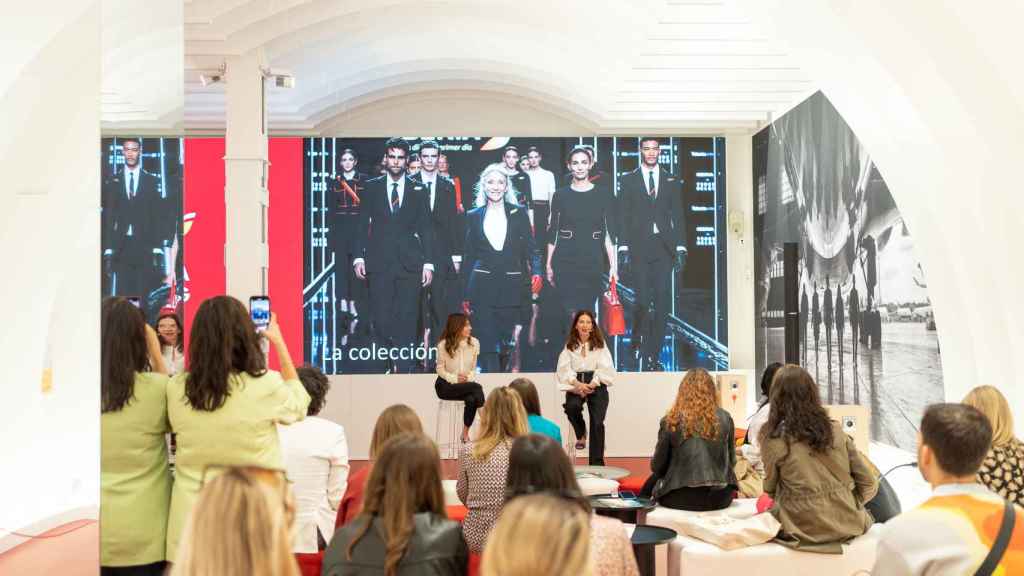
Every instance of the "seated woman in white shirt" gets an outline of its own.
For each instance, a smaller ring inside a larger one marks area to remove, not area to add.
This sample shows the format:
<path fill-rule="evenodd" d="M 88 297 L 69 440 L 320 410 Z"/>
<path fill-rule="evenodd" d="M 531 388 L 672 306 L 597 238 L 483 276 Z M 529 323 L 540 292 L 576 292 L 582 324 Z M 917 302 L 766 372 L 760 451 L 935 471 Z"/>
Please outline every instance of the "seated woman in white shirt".
<path fill-rule="evenodd" d="M 762 428 L 768 420 L 770 409 L 769 401 L 771 384 L 776 372 L 784 365 L 776 362 L 767 366 L 762 375 L 760 386 L 763 397 L 759 408 L 749 419 L 744 443 L 741 448 L 741 453 L 758 472 L 763 475 L 764 471 L 763 463 L 761 459 L 759 435 Z"/>
<path fill-rule="evenodd" d="M 184 371 L 185 365 L 183 329 L 181 320 L 176 312 L 169 310 L 160 313 L 157 323 L 156 330 L 160 341 L 163 358 L 170 376 Z"/>
<path fill-rule="evenodd" d="M 291 425 L 277 427 L 281 448 L 288 479 L 292 482 L 296 511 L 293 551 L 299 553 L 314 553 L 325 548 L 334 533 L 336 512 L 346 490 L 349 470 L 349 458 L 345 432 L 342 426 L 332 421 L 316 416 L 325 405 L 325 398 L 330 386 L 327 377 L 316 367 L 305 365 L 297 369 L 299 378 L 311 399 L 308 410 L 308 417 Z"/>
<path fill-rule="evenodd" d="M 477 410 L 484 405 L 485 398 L 481 385 L 475 382 L 477 361 L 480 351 L 480 342 L 471 336 L 472 326 L 466 314 L 457 313 L 449 315 L 445 329 L 438 343 L 436 353 L 436 366 L 437 378 L 435 382 L 435 388 L 438 398 L 445 400 L 462 400 L 464 405 L 462 441 L 467 442 L 469 438 L 469 431 L 475 419 Z"/>
<path fill-rule="evenodd" d="M 584 403 L 588 406 L 590 431 L 589 465 L 604 465 L 605 428 L 604 423 L 609 401 L 607 387 L 613 384 L 616 373 L 614 361 L 591 311 L 581 309 L 574 316 L 565 347 L 558 357 L 555 376 L 559 389 L 566 392 L 566 400 L 563 407 L 575 433 L 577 450 L 586 446 L 587 426 L 582 415 Z"/>

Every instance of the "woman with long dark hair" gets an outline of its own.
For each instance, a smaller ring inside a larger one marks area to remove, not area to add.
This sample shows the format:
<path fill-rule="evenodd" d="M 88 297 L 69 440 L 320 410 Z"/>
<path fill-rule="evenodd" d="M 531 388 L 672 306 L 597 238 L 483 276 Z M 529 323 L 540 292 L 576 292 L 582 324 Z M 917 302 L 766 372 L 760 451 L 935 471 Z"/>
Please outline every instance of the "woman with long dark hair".
<path fill-rule="evenodd" d="M 486 372 L 518 371 L 520 366 L 521 335 L 523 327 L 529 325 L 532 316 L 531 293 L 539 292 L 541 286 L 540 263 L 526 207 L 517 204 L 516 192 L 502 168 L 490 167 L 482 171 L 477 187 L 477 207 L 466 214 L 466 231 L 464 257 L 467 273 L 463 308 L 477 321 L 481 343 L 481 363 Z"/>
<path fill-rule="evenodd" d="M 749 418 L 745 442 L 741 449 L 742 454 L 759 473 L 763 474 L 764 470 L 760 452 L 760 444 L 759 435 L 762 428 L 767 421 L 770 413 L 770 393 L 772 380 L 783 364 L 775 362 L 768 365 L 763 372 L 760 384 L 762 398 L 756 413 Z"/>
<path fill-rule="evenodd" d="M 554 422 L 542 416 L 539 397 L 536 387 L 530 379 L 521 377 L 512 381 L 508 386 L 519 394 L 528 418 L 529 432 L 542 434 L 551 438 L 560 445 L 562 441 L 560 427 Z"/>
<path fill-rule="evenodd" d="M 863 534 L 874 522 L 864 506 L 875 496 L 878 489 L 878 479 L 857 449 L 853 440 L 843 432 L 838 422 L 832 422 L 820 401 L 818 386 L 803 368 L 789 363 L 777 371 L 771 386 L 770 416 L 759 435 L 765 473 L 764 490 L 775 501 L 771 511 L 782 525 L 779 537 L 780 543 L 801 547 L 812 546 L 822 551 L 842 550 L 838 544 Z"/>
<path fill-rule="evenodd" d="M 426 435 L 405 433 L 386 442 L 373 467 L 368 480 L 361 513 L 352 521 L 337 531 L 325 553 L 322 572 L 326 576 L 350 576 L 382 573 L 386 576 L 395 576 L 399 574 L 464 575 L 467 569 L 468 550 L 458 523 L 446 518 L 439 455 L 436 445 Z"/>
<path fill-rule="evenodd" d="M 162 354 L 170 376 L 184 371 L 185 362 L 184 349 L 184 334 L 182 322 L 177 313 L 172 310 L 167 310 L 160 313 L 157 322 L 156 331 L 160 341 Z"/>
<path fill-rule="evenodd" d="M 652 474 L 640 492 L 644 495 L 652 495 L 662 506 L 683 510 L 702 511 L 723 509 L 731 504 L 737 485 L 735 471 L 734 425 L 731 416 L 718 406 L 718 393 L 714 380 L 704 368 L 694 368 L 687 371 L 680 383 L 675 401 L 660 423 L 657 445 L 651 463 Z"/>
<path fill-rule="evenodd" d="M 477 359 L 480 352 L 480 342 L 472 336 L 472 326 L 466 314 L 457 313 L 449 315 L 445 329 L 438 343 L 436 353 L 436 366 L 437 378 L 435 382 L 435 390 L 438 398 L 446 400 L 460 400 L 464 402 L 462 441 L 466 443 L 469 439 L 469 431 L 475 419 L 477 410 L 484 404 L 484 395 L 481 385 L 475 382 Z"/>
<path fill-rule="evenodd" d="M 583 495 L 576 479 L 572 464 L 560 445 L 546 436 L 534 434 L 515 439 L 510 453 L 506 492 L 508 502 L 521 496 L 540 492 L 553 494 L 576 503 L 590 518 L 590 564 L 593 576 L 630 576 L 638 574 L 638 567 L 622 522 L 616 519 L 593 514 L 588 499 Z"/>
<path fill-rule="evenodd" d="M 587 425 L 583 418 L 583 405 L 588 405 L 590 433 L 589 465 L 604 465 L 605 417 L 609 401 L 607 388 L 613 384 L 616 373 L 614 362 L 593 314 L 588 310 L 580 310 L 574 315 L 565 346 L 558 358 L 555 375 L 558 389 L 565 392 L 565 403 L 563 407 L 574 431 L 577 450 L 586 447 Z"/>
<path fill-rule="evenodd" d="M 590 148 L 579 146 L 570 151 L 568 165 L 571 175 L 571 184 L 556 191 L 552 199 L 547 252 L 547 279 L 559 294 L 564 310 L 570 315 L 580 310 L 592 310 L 604 287 L 602 276 L 607 270 L 611 283 L 617 282 L 617 262 L 616 249 L 612 239 L 615 221 L 612 192 L 605 186 L 591 181 L 590 174 L 594 161 Z"/>
<path fill-rule="evenodd" d="M 167 534 L 168 557 L 174 557 L 185 519 L 193 505 L 206 469 L 211 466 L 238 465 L 280 469 L 284 467 L 277 430 L 277 424 L 288 424 L 302 419 L 306 415 L 310 397 L 298 377 L 274 314 L 269 325 L 262 333 L 275 349 L 281 366 L 281 373 L 266 369 L 266 358 L 260 346 L 260 335 L 242 303 L 229 296 L 219 296 L 204 301 L 197 311 L 190 332 L 189 371 L 173 377 L 167 387 L 167 409 L 171 426 L 177 437 L 176 469 Z"/>
<path fill-rule="evenodd" d="M 165 433 L 169 431 L 166 409 L 166 389 L 168 380 L 156 333 L 146 323 L 141 311 L 123 297 L 111 297 L 103 301 L 101 313 L 101 479 L 100 520 L 102 524 L 100 554 L 102 575 L 134 574 L 159 576 L 164 571 L 166 524 L 171 488 Z"/>

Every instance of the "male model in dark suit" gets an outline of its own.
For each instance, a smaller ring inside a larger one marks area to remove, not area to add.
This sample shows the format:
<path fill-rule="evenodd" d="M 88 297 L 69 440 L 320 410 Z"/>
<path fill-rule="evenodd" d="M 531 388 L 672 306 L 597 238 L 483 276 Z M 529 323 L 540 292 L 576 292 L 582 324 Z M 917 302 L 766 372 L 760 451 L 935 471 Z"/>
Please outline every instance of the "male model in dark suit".
<path fill-rule="evenodd" d="M 621 259 L 632 268 L 632 283 L 636 294 L 633 316 L 633 346 L 639 350 L 647 371 L 658 371 L 664 369 L 659 360 L 667 325 L 667 319 L 671 304 L 671 281 L 673 270 L 683 270 L 687 256 L 682 181 L 658 166 L 660 143 L 656 138 L 644 137 L 640 143 L 641 166 L 621 179 L 620 202 L 623 222 L 619 250 Z"/>
<path fill-rule="evenodd" d="M 104 262 L 109 271 L 104 276 L 104 294 L 141 297 L 144 301 L 146 296 L 163 282 L 174 283 L 174 263 L 166 261 L 164 248 L 175 245 L 177 214 L 173 212 L 165 214 L 163 200 L 160 195 L 157 177 L 141 169 L 141 140 L 133 138 L 122 140 L 123 167 L 103 184 L 102 248 Z"/>
<path fill-rule="evenodd" d="M 430 345 L 436 344 L 444 329 L 449 314 L 455 311 L 456 302 L 460 302 L 458 275 L 462 260 L 464 234 L 462 221 L 457 211 L 454 186 L 452 182 L 438 173 L 439 146 L 436 141 L 428 140 L 421 144 L 419 153 L 421 164 L 420 172 L 411 179 L 426 188 L 435 259 L 433 281 L 423 289 L 422 309 L 424 318 L 424 328 L 430 332 L 425 344 Z"/>
<path fill-rule="evenodd" d="M 367 279 L 370 296 L 371 314 L 378 346 L 405 347 L 415 343 L 420 288 L 430 285 L 434 273 L 432 235 L 427 193 L 423 185 L 407 177 L 405 169 L 409 151 L 408 144 L 400 138 L 391 138 L 385 144 L 386 175 L 367 181 L 361 206 L 353 267 L 357 277 Z M 398 370 L 408 370 L 413 365 L 412 358 L 400 358 Z"/>

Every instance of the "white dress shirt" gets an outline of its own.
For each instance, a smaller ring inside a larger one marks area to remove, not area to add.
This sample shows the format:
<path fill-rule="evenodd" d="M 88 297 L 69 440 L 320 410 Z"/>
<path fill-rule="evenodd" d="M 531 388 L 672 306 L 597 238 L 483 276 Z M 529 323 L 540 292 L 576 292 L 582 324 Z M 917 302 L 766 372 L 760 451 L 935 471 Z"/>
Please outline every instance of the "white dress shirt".
<path fill-rule="evenodd" d="M 163 359 L 168 370 L 168 376 L 173 376 L 184 371 L 184 354 L 178 350 L 173 346 L 169 346 L 161 346 Z"/>
<path fill-rule="evenodd" d="M 767 423 L 770 412 L 770 404 L 764 403 L 748 421 L 747 434 L 747 438 L 750 444 L 742 444 L 741 451 L 743 455 L 759 473 L 764 473 L 764 467 L 761 457 L 761 450 L 759 438 L 760 432 L 764 425 Z"/>
<path fill-rule="evenodd" d="M 293 548 L 294 553 L 314 553 L 318 552 L 317 527 L 328 544 L 333 535 L 337 509 L 346 489 L 349 470 L 348 448 L 344 430 L 341 425 L 323 418 L 312 416 L 287 426 L 278 426 L 280 445 L 287 476 L 292 485 L 296 509 Z"/>
<path fill-rule="evenodd" d="M 398 207 L 394 209 L 394 213 L 401 208 L 404 200 L 405 185 L 406 179 L 404 175 L 396 181 L 392 179 L 389 174 L 386 178 L 386 196 L 390 207 L 393 185 L 397 183 L 398 187 L 397 189 L 399 202 Z"/>
<path fill-rule="evenodd" d="M 431 212 L 435 211 L 436 201 L 435 203 L 436 195 L 436 184 L 437 174 L 436 172 L 430 173 L 421 170 L 419 174 L 424 186 L 428 189 L 429 197 L 429 207 Z"/>
<path fill-rule="evenodd" d="M 591 384 L 612 386 L 617 372 L 607 343 L 601 349 L 591 350 L 589 342 L 576 350 L 570 350 L 563 347 L 557 362 L 555 376 L 558 389 L 562 391 L 572 390 L 578 372 L 594 371 Z"/>
<path fill-rule="evenodd" d="M 531 193 L 533 201 L 550 201 L 554 193 L 556 186 L 554 174 L 550 171 L 539 167 L 536 169 L 527 171 L 531 184 Z"/>
<path fill-rule="evenodd" d="M 139 179 L 141 172 L 140 166 L 138 163 L 133 170 L 125 165 L 123 172 L 124 185 L 126 196 L 130 199 L 136 195 L 139 183 Z"/>
<path fill-rule="evenodd" d="M 649 168 L 645 164 L 641 164 L 641 169 L 644 186 L 647 193 L 650 197 L 651 191 L 649 181 L 650 175 L 653 174 L 655 186 L 655 195 L 660 189 L 660 171 L 657 165 L 653 168 Z M 656 224 L 652 222 L 652 231 L 655 235 L 660 232 Z"/>
<path fill-rule="evenodd" d="M 494 250 L 501 251 L 504 246 L 507 233 L 508 223 L 503 205 L 494 205 L 488 204 L 484 217 L 483 226 L 484 233 L 488 241 Z"/>

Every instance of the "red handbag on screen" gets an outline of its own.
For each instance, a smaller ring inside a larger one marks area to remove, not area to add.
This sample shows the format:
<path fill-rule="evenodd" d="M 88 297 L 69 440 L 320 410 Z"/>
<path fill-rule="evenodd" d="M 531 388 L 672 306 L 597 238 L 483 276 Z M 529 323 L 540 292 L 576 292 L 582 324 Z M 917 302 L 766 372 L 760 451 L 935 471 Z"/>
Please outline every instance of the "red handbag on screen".
<path fill-rule="evenodd" d="M 601 301 L 601 320 L 602 328 L 606 336 L 617 336 L 625 334 L 625 323 L 623 307 L 617 295 L 617 286 L 615 282 L 610 285 L 610 290 L 605 292 Z"/>

